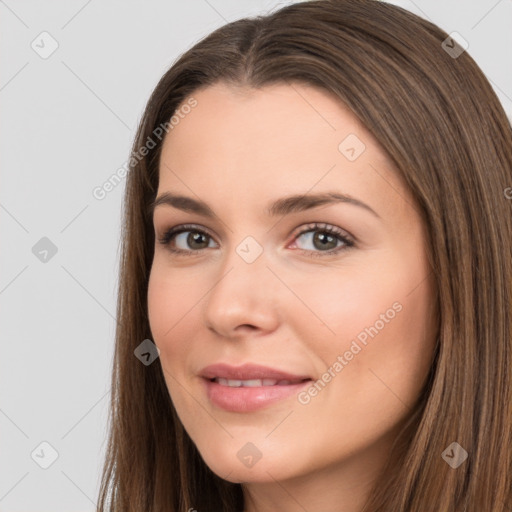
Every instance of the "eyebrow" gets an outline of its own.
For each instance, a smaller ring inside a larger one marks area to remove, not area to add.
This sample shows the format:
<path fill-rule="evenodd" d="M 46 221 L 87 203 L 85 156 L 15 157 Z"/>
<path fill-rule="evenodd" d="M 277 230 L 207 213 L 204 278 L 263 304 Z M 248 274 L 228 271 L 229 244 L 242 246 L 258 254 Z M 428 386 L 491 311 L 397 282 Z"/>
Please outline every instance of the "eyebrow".
<path fill-rule="evenodd" d="M 323 192 L 325 193 L 294 195 L 285 197 L 275 200 L 267 205 L 267 214 L 270 216 L 286 215 L 297 212 L 303 211 L 324 205 L 338 203 L 344 203 L 354 205 L 362 208 L 370 212 L 379 219 L 380 215 L 367 204 L 351 196 L 336 192 Z M 149 209 L 150 215 L 153 215 L 154 211 L 158 206 L 165 205 L 170 206 L 183 211 L 192 212 L 205 217 L 212 218 L 216 216 L 211 208 L 205 202 L 181 195 L 175 195 L 165 191 L 150 204 Z"/>

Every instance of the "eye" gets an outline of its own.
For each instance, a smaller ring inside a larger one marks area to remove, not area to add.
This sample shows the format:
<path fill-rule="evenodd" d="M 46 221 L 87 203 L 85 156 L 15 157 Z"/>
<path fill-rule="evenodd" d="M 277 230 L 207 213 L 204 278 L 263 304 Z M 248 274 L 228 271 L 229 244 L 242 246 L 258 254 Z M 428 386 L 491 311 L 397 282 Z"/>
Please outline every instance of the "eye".
<path fill-rule="evenodd" d="M 344 231 L 334 226 L 323 223 L 313 223 L 308 225 L 300 231 L 294 235 L 294 245 L 302 238 L 310 248 L 303 249 L 299 247 L 300 251 L 307 256 L 316 257 L 335 254 L 353 247 L 354 243 L 353 239 Z M 195 256 L 201 254 L 204 250 L 216 246 L 209 243 L 214 241 L 209 233 L 195 225 L 180 225 L 167 230 L 162 237 L 158 239 L 162 245 L 166 245 L 171 252 L 178 255 L 182 255 Z"/>
<path fill-rule="evenodd" d="M 209 234 L 203 230 L 198 228 L 194 225 L 181 225 L 168 230 L 159 241 L 161 244 L 169 246 L 169 250 L 173 253 L 190 255 L 200 253 L 209 246 L 209 242 L 214 240 Z M 183 245 L 186 247 L 175 247 L 171 245 L 171 241 L 176 245 Z"/>
<path fill-rule="evenodd" d="M 296 235 L 295 242 L 301 238 L 306 241 L 306 245 L 310 247 L 305 249 L 300 249 L 305 255 L 313 257 L 318 257 L 335 254 L 353 247 L 355 243 L 348 234 L 339 228 L 334 226 L 322 223 L 313 223 L 307 226 L 307 229 L 303 229 Z"/>

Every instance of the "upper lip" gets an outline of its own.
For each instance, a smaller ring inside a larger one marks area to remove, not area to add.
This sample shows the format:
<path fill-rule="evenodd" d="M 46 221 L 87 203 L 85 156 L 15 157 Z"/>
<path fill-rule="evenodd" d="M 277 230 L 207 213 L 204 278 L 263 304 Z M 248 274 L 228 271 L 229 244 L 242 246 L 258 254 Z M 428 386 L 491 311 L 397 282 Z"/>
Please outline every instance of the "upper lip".
<path fill-rule="evenodd" d="M 309 380 L 311 378 L 307 375 L 293 374 L 280 370 L 260 365 L 249 363 L 239 366 L 233 366 L 223 363 L 218 363 L 207 366 L 200 371 L 201 376 L 208 379 L 221 378 L 232 380 L 245 380 L 268 379 L 295 381 Z"/>

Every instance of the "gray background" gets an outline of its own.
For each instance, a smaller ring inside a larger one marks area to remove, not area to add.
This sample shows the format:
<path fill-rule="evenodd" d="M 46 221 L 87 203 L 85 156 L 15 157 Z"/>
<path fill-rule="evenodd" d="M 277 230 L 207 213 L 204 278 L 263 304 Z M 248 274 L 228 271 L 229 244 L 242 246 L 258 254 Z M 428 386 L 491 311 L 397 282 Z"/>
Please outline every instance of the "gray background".
<path fill-rule="evenodd" d="M 148 1 L 80 0 L 47 2 L 0 0 L 2 68 L 0 79 L 0 98 L 2 110 L 0 213 L 2 244 L 0 254 L 0 302 L 1 328 L 0 387 L 0 512 L 94 511 L 104 453 L 114 333 L 121 203 L 124 180 L 100 201 L 92 193 L 126 162 L 137 123 L 151 90 L 176 57 L 213 29 L 239 18 L 272 10 L 275 6 L 293 2 L 234 0 Z M 511 118 L 512 110 L 512 0 L 488 1 L 407 0 L 393 2 L 437 24 L 449 33 L 457 30 L 469 43 L 468 51 L 485 72 Z M 39 36 L 46 30 L 58 44 L 57 50 L 46 59 L 39 52 L 51 50 L 50 36 Z M 40 444 L 47 441 L 59 456 L 46 470 L 41 467 L 52 462 L 52 448 Z"/>

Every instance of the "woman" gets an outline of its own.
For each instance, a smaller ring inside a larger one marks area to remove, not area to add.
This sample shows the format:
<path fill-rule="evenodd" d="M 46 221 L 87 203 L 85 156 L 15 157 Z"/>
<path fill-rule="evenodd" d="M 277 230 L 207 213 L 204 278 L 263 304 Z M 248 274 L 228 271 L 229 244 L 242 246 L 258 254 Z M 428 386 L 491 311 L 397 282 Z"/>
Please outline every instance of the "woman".
<path fill-rule="evenodd" d="M 110 436 L 99 505 L 100 511 L 223 511 L 424 512 L 428 511 L 503 512 L 511 510 L 512 440 L 512 221 L 509 189 L 512 184 L 512 130 L 498 98 L 471 56 L 441 29 L 401 8 L 372 0 L 318 0 L 289 6 L 267 16 L 236 21 L 215 31 L 184 54 L 160 80 L 148 103 L 135 140 L 126 190 Z"/>

